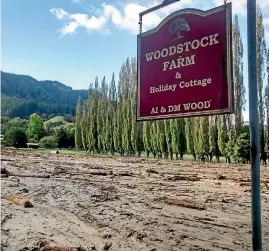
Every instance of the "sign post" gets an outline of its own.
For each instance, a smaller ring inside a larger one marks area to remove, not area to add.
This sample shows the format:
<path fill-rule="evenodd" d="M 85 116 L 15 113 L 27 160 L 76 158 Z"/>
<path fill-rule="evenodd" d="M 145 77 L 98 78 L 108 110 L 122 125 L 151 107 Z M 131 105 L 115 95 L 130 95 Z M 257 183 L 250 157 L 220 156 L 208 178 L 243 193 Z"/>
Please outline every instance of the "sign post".
<path fill-rule="evenodd" d="M 142 15 L 147 14 L 154 10 L 159 9 L 161 5 L 140 13 L 140 33 L 138 37 L 138 82 L 137 105 L 137 121 L 208 115 L 226 114 L 233 112 L 232 50 L 231 29 L 232 22 L 231 11 L 231 2 L 206 11 L 195 9 L 185 9 L 174 12 L 162 21 L 155 29 L 142 33 L 141 29 L 142 23 Z"/>
<path fill-rule="evenodd" d="M 249 104 L 249 120 L 250 130 L 251 152 L 251 191 L 252 213 L 252 245 L 254 251 L 262 251 L 262 242 L 261 219 L 260 190 L 260 137 L 259 128 L 258 105 L 257 82 L 256 57 L 256 0 L 247 0 L 247 28 L 248 50 L 248 72 Z"/>
<path fill-rule="evenodd" d="M 155 29 L 142 33 L 142 16 L 164 7 L 179 0 L 168 0 L 139 14 L 140 33 L 137 38 L 138 46 L 137 56 L 138 60 L 137 112 L 137 121 L 183 117 L 201 116 L 233 113 L 234 109 L 232 71 L 232 19 L 231 4 L 224 1 L 224 5 L 205 11 L 194 9 L 185 9 L 174 12 L 162 21 Z M 247 0 L 248 62 L 250 139 L 251 143 L 251 191 L 252 213 L 252 245 L 254 251 L 262 251 L 261 209 L 260 200 L 260 142 L 258 108 L 256 54 L 256 0 Z"/>

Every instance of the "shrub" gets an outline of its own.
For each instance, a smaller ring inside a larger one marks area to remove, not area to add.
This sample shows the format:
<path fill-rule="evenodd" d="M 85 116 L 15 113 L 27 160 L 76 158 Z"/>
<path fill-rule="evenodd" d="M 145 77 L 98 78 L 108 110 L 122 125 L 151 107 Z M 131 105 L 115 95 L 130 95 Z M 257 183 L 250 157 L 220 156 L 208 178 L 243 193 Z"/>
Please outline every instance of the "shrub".
<path fill-rule="evenodd" d="M 69 114 L 65 114 L 63 117 L 65 121 L 69 122 L 70 123 L 74 123 L 74 117 L 73 116 Z"/>
<path fill-rule="evenodd" d="M 57 144 L 56 140 L 54 136 L 45 136 L 47 137 L 43 137 L 40 141 L 40 145 L 42 148 L 53 149 L 57 147 Z"/>
<path fill-rule="evenodd" d="M 239 136 L 235 145 L 234 154 L 234 156 L 233 156 L 236 162 L 244 163 L 249 163 L 250 159 L 250 154 L 251 146 L 250 142 L 249 133 L 241 133 Z"/>
<path fill-rule="evenodd" d="M 6 145 L 9 146 L 13 146 L 17 148 L 21 148 L 26 147 L 27 139 L 26 133 L 20 128 L 13 127 L 9 129 L 8 129 L 5 135 Z"/>
<path fill-rule="evenodd" d="M 73 131 L 69 131 L 62 127 L 62 128 L 57 129 L 55 132 L 55 136 L 57 144 L 59 148 L 65 148 L 74 147 L 75 144 L 74 135 L 72 132 Z"/>

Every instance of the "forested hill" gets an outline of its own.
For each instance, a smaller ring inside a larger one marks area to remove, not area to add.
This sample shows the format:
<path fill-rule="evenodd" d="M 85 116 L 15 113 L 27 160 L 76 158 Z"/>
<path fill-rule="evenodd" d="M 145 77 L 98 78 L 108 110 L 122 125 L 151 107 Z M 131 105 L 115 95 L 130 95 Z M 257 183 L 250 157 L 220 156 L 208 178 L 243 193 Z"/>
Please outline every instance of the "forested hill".
<path fill-rule="evenodd" d="M 61 115 L 68 114 L 75 115 L 76 104 L 79 96 L 84 100 L 87 99 L 88 94 L 88 90 L 75 90 L 57 81 L 39 81 L 29 76 L 1 72 L 1 92 L 2 96 L 1 107 L 2 116 L 15 117 L 26 117 L 35 112 L 42 114 L 52 114 Z"/>

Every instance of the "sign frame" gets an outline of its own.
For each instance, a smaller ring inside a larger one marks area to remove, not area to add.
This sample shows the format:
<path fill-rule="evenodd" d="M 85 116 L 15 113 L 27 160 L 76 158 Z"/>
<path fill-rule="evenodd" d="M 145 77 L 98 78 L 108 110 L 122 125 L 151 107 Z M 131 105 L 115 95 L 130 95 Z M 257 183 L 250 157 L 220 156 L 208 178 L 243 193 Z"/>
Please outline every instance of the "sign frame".
<path fill-rule="evenodd" d="M 232 3 L 230 2 L 208 10 L 204 11 L 199 9 L 191 8 L 187 8 L 175 11 L 169 15 L 164 19 L 154 28 L 143 33 L 140 28 L 140 34 L 137 35 L 137 95 L 136 99 L 137 103 L 136 108 L 136 121 L 145 121 L 154 120 L 169 119 L 193 117 L 208 116 L 213 115 L 234 114 L 234 84 L 233 80 L 232 49 Z M 142 37 L 146 36 L 150 34 L 158 32 L 159 29 L 171 19 L 182 14 L 194 14 L 203 17 L 205 17 L 220 11 L 224 10 L 225 9 L 226 13 L 225 20 L 226 28 L 225 32 L 226 36 L 226 44 L 225 69 L 226 67 L 225 73 L 227 78 L 228 92 L 228 108 L 226 109 L 199 111 L 183 113 L 160 114 L 151 116 L 140 116 L 140 94 L 141 90 L 140 77 L 141 76 L 140 72 L 141 62 L 140 63 L 141 41 Z M 139 14 L 140 18 L 139 24 L 142 26 L 142 16 L 146 14 L 150 13 L 157 9 L 164 8 L 167 4 L 163 6 L 156 6 L 159 8 L 153 8 L 145 11 Z"/>

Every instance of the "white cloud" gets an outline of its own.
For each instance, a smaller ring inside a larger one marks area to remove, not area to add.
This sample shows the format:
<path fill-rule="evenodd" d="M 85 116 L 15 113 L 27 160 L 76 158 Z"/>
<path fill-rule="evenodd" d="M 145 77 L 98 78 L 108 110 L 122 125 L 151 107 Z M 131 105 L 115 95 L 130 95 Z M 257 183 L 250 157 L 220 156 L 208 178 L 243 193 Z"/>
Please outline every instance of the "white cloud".
<path fill-rule="evenodd" d="M 263 22 L 265 25 L 269 25 L 269 18 L 264 18 Z"/>
<path fill-rule="evenodd" d="M 147 6 L 132 2 L 121 4 L 117 7 L 114 5 L 103 3 L 100 9 L 96 9 L 86 0 L 72 0 L 73 2 L 81 5 L 85 10 L 95 14 L 89 14 L 91 15 L 76 13 L 78 14 L 71 14 L 60 8 L 54 8 L 49 11 L 58 19 L 65 21 L 61 30 L 61 34 L 70 34 L 75 32 L 77 28 L 81 27 L 85 28 L 89 31 L 97 31 L 105 34 L 109 33 L 108 24 L 112 23 L 118 30 L 125 30 L 133 34 L 137 34 L 139 31 L 138 20 L 139 13 L 162 2 L 162 0 L 152 0 Z M 223 0 L 199 1 L 201 0 L 184 0 L 165 7 L 152 13 L 148 14 L 143 17 L 143 31 L 151 29 L 155 27 L 168 15 L 176 10 L 188 7 L 204 9 L 208 9 L 216 6 L 223 5 Z M 232 7 L 233 13 L 236 13 L 240 15 L 246 16 L 247 0 L 234 0 L 232 3 Z M 263 9 L 269 7 L 269 0 L 257 0 L 257 2 Z M 265 14 L 264 23 L 265 25 L 269 24 L 269 18 Z M 268 31 L 267 36 L 268 38 Z"/>
<path fill-rule="evenodd" d="M 159 1 L 154 1 L 147 5 L 146 6 L 135 3 L 128 3 L 123 5 L 121 9 L 109 4 L 102 4 L 102 11 L 98 10 L 98 15 L 93 15 L 90 17 L 85 14 L 71 14 L 60 8 L 54 8 L 49 11 L 58 19 L 61 20 L 65 18 L 69 21 L 62 27 L 61 32 L 63 34 L 73 33 L 79 27 L 83 27 L 89 30 L 93 30 L 100 31 L 105 28 L 105 27 L 108 22 L 112 22 L 116 27 L 116 28 L 126 30 L 134 34 L 137 34 L 139 30 L 138 22 L 139 20 L 139 13 L 162 2 L 161 0 L 157 0 Z M 148 14 L 143 17 L 143 31 L 153 28 L 160 23 L 163 18 L 171 13 L 176 10 L 192 4 L 193 0 L 186 0 L 183 2 L 179 2 L 166 7 L 153 13 Z M 74 0 L 72 1 L 78 3 L 84 7 L 86 6 L 85 0 Z"/>
<path fill-rule="evenodd" d="M 247 3 L 247 1 L 245 0 L 234 0 L 236 1 L 232 1 L 232 5 L 232 9 L 233 13 L 241 14 L 242 15 L 246 15 Z M 224 1 L 222 0 L 214 0 L 214 2 L 215 6 L 219 6 L 224 4 Z M 227 1 L 227 2 L 231 2 L 231 1 Z"/>
<path fill-rule="evenodd" d="M 57 19 L 63 19 L 64 17 L 68 17 L 69 15 L 69 13 L 68 13 L 64 10 L 60 8 L 54 8 L 50 9 L 50 12 L 54 15 L 55 15 Z"/>
<path fill-rule="evenodd" d="M 107 20 L 105 16 L 103 16 L 97 17 L 93 16 L 89 18 L 88 16 L 89 15 L 77 13 L 79 14 L 71 14 L 60 8 L 54 8 L 49 11 L 59 20 L 65 19 L 69 20 L 66 22 L 61 30 L 61 32 L 64 36 L 64 34 L 72 33 L 79 27 L 84 27 L 89 30 L 100 30 L 106 24 Z"/>
<path fill-rule="evenodd" d="M 236 13 L 240 15 L 246 16 L 247 14 L 247 0 L 232 0 L 234 1 L 229 0 L 226 2 L 232 2 L 232 9 L 233 13 Z M 262 9 L 269 8 L 269 0 L 257 0 L 257 4 L 259 4 Z M 218 6 L 223 4 L 225 2 L 222 0 L 213 0 L 215 6 Z"/>

